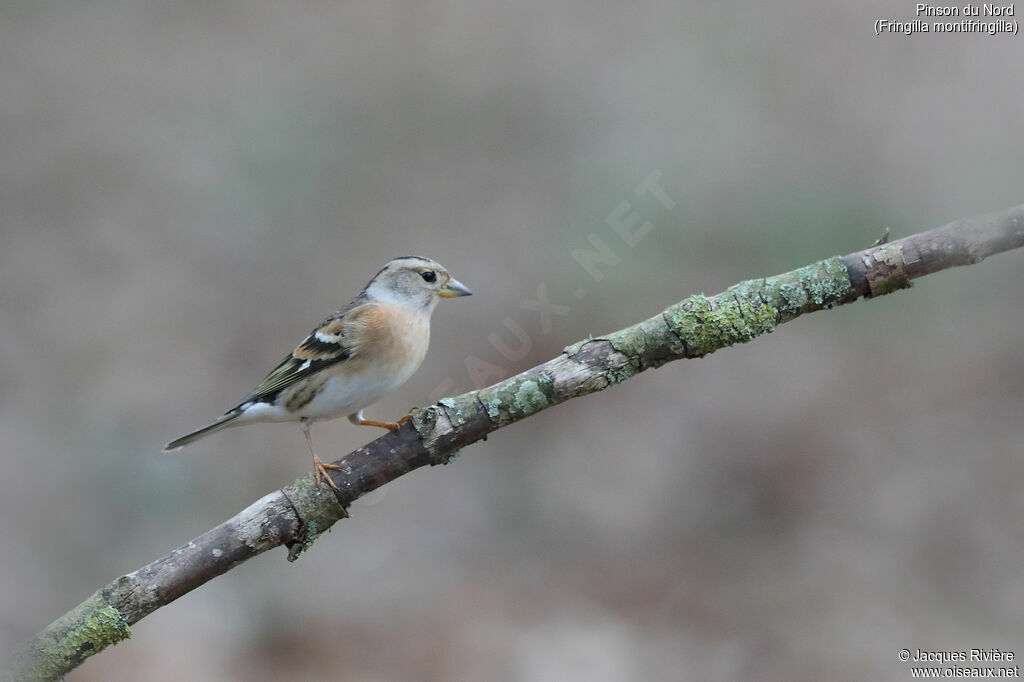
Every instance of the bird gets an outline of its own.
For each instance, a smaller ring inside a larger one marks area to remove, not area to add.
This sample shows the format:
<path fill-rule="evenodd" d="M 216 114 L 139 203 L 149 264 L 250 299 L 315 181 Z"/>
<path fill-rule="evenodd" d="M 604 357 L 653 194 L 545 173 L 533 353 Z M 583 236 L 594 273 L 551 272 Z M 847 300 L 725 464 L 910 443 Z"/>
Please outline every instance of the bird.
<path fill-rule="evenodd" d="M 411 412 L 397 422 L 384 422 L 365 419 L 363 410 L 406 382 L 422 364 L 429 345 L 431 315 L 440 298 L 468 297 L 473 292 L 434 260 L 420 256 L 403 256 L 389 261 L 349 303 L 326 318 L 274 368 L 252 392 L 210 424 L 168 443 L 163 450 L 169 453 L 222 430 L 255 422 L 299 422 L 312 457 L 317 486 L 326 481 L 335 491 L 339 490 L 325 470 L 342 468 L 322 462 L 314 449 L 310 432 L 313 422 L 347 416 L 351 423 L 393 430 L 410 418 Z"/>

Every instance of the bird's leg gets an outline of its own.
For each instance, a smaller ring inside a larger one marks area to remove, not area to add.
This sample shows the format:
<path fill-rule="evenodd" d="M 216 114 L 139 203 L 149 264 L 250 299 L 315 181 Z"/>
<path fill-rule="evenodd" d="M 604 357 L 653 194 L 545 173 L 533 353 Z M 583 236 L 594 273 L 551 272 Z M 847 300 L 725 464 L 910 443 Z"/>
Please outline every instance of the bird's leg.
<path fill-rule="evenodd" d="M 395 430 L 402 424 L 411 419 L 411 414 L 417 408 L 413 408 L 408 414 L 396 422 L 383 422 L 365 419 L 362 410 L 347 417 L 351 423 L 356 425 L 373 426 L 390 430 Z"/>
<path fill-rule="evenodd" d="M 307 444 L 313 459 L 316 482 L 318 486 L 324 481 L 336 492 L 340 491 L 326 471 L 327 469 L 336 470 L 342 470 L 342 467 L 332 464 L 326 464 L 321 461 L 314 450 L 311 438 L 311 421 L 303 417 L 300 422 Z"/>

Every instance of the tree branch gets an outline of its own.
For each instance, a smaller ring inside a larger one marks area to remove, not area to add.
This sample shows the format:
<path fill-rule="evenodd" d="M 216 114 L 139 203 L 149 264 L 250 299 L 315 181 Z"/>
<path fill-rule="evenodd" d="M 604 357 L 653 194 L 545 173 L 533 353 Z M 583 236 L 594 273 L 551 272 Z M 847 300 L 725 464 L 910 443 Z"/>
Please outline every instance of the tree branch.
<path fill-rule="evenodd" d="M 450 463 L 461 448 L 484 438 L 492 432 L 569 399 L 596 392 L 672 360 L 704 356 L 716 350 L 753 339 L 798 316 L 909 287 L 912 279 L 955 266 L 977 263 L 992 254 L 1024 246 L 1024 205 L 997 213 L 961 221 L 844 256 L 834 257 L 773 277 L 744 281 L 715 296 L 694 295 L 633 326 L 568 346 L 558 357 L 489 387 L 438 401 L 436 405 L 414 412 L 412 420 L 337 461 L 344 469 L 330 474 L 340 491 L 335 495 L 315 485 L 311 474 L 262 498 L 232 518 L 159 559 L 108 584 L 35 636 L 15 660 L 13 680 L 48 680 L 62 677 L 90 656 L 130 636 L 130 626 L 152 612 L 256 555 L 283 544 L 289 548 L 288 560 L 295 560 L 326 530 L 346 515 L 346 508 L 359 497 L 418 467 Z"/>

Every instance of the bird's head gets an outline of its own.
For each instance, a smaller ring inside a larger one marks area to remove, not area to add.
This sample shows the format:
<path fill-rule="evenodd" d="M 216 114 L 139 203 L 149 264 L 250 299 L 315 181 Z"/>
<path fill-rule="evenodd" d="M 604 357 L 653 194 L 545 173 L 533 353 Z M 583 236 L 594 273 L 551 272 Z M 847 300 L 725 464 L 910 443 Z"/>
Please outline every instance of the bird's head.
<path fill-rule="evenodd" d="M 392 303 L 418 310 L 432 311 L 439 298 L 450 298 L 471 295 L 471 290 L 450 275 L 442 265 L 431 259 L 418 256 L 404 256 L 391 260 L 369 283 L 363 291 L 370 299 Z"/>

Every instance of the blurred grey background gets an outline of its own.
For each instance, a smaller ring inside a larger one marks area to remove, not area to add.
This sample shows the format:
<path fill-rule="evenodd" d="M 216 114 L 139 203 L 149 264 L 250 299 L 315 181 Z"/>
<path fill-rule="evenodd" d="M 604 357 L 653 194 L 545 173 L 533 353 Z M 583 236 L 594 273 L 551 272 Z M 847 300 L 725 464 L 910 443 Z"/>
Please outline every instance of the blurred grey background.
<path fill-rule="evenodd" d="M 260 424 L 224 433 L 171 456 L 159 447 L 229 408 L 326 314 L 346 302 L 390 257 L 412 253 L 436 257 L 478 295 L 439 306 L 428 360 L 408 386 L 369 410 L 373 418 L 395 418 L 440 390 L 473 388 L 469 367 L 489 381 L 548 359 L 572 341 L 639 321 L 678 299 L 866 247 L 888 227 L 899 236 L 1024 202 L 1024 42 L 1004 35 L 873 35 L 876 18 L 912 19 L 913 3 L 265 2 L 13 2 L 0 5 L 0 525 L 0 656 L 107 582 L 156 558 L 311 468 L 298 427 Z M 800 319 L 749 345 L 649 372 L 609 391 L 550 410 L 465 451 L 453 466 L 414 472 L 364 500 L 296 565 L 280 549 L 244 565 L 139 622 L 132 638 L 86 663 L 71 680 L 727 680 L 908 679 L 899 649 L 1001 648 L 1024 656 L 1024 485 L 1023 253 L 920 279 L 912 291 Z M 314 430 L 321 453 L 335 457 L 378 435 L 341 421 Z M 594 234 L 620 259 L 596 281 L 572 259 L 572 250 L 590 247 Z M 629 246 L 606 223 L 623 204 L 652 228 Z M 671 209 L 634 189 L 653 172 L 676 205 Z M 508 324 L 526 331 L 530 345 L 510 361 L 489 338 L 520 345 Z M 547 326 L 531 305 L 540 289 L 560 309 Z"/>

